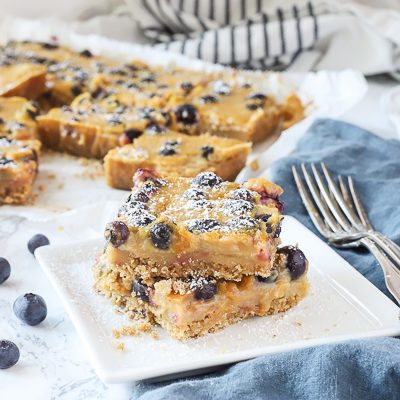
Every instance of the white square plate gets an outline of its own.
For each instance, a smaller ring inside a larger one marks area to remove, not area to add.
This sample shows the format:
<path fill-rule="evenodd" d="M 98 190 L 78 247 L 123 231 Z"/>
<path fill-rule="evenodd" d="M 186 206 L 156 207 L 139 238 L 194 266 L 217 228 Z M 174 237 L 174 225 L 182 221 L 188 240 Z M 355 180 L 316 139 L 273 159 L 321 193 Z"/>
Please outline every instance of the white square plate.
<path fill-rule="evenodd" d="M 117 340 L 112 336 L 112 330 L 127 323 L 126 316 L 116 313 L 107 299 L 95 293 L 92 287 L 94 283 L 91 268 L 94 259 L 104 245 L 103 239 L 38 248 L 36 257 L 59 294 L 87 350 L 95 371 L 104 382 L 111 383 L 154 378 L 158 380 L 197 373 L 208 368 L 243 360 L 269 353 L 279 352 L 321 344 L 366 337 L 400 335 L 399 308 L 381 292 L 315 235 L 292 217 L 285 216 L 281 237 L 284 245 L 297 243 L 309 260 L 310 295 L 297 306 L 285 313 L 261 318 L 257 317 L 237 323 L 214 334 L 184 342 L 173 340 L 160 328 L 156 328 L 160 339 L 156 340 L 147 334 L 137 337 L 125 337 L 121 339 L 125 344 L 125 350 L 121 352 L 116 349 Z"/>

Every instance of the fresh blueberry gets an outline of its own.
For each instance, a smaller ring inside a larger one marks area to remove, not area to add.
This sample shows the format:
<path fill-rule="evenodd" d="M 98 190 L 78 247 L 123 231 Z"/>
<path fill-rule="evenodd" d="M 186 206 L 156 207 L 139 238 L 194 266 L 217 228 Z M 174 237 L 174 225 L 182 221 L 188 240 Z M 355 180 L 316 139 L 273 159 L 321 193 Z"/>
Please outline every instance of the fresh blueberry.
<path fill-rule="evenodd" d="M 185 82 L 180 85 L 181 89 L 186 93 L 184 94 L 188 94 L 193 90 L 194 86 L 191 82 Z"/>
<path fill-rule="evenodd" d="M 198 111 L 196 107 L 190 104 L 183 104 L 176 108 L 175 112 L 176 116 L 178 122 L 183 124 L 186 125 L 193 125 L 198 123 L 199 119 L 199 115 Z"/>
<path fill-rule="evenodd" d="M 201 148 L 202 153 L 202 157 L 208 160 L 209 155 L 213 154 L 214 153 L 214 149 L 213 146 L 209 145 L 203 145 Z"/>
<path fill-rule="evenodd" d="M 143 227 L 149 225 L 154 221 L 156 220 L 156 217 L 152 214 L 146 211 L 141 212 L 143 213 L 132 215 L 128 215 L 127 218 L 129 227 L 130 226 L 139 227 Z"/>
<path fill-rule="evenodd" d="M 216 96 L 210 95 L 207 95 L 200 97 L 200 102 L 204 104 L 209 104 L 216 103 L 218 102 L 218 98 Z"/>
<path fill-rule="evenodd" d="M 281 225 L 279 222 L 278 225 L 274 233 L 274 238 L 279 238 L 281 231 Z"/>
<path fill-rule="evenodd" d="M 13 305 L 13 309 L 14 313 L 20 320 L 29 325 L 34 326 L 39 324 L 46 318 L 47 314 L 47 308 L 46 304 L 44 300 L 41 296 L 35 294 L 29 293 L 24 295 L 19 296 L 15 301 Z"/>
<path fill-rule="evenodd" d="M 183 194 L 184 197 L 191 200 L 199 200 L 206 199 L 206 197 L 205 193 L 200 190 L 193 188 L 189 188 L 191 189 L 187 189 Z"/>
<path fill-rule="evenodd" d="M 206 283 L 206 284 L 202 286 L 197 288 L 194 292 L 194 299 L 197 300 L 209 301 L 210 300 L 214 297 L 217 292 L 217 285 L 214 283 Z"/>
<path fill-rule="evenodd" d="M 159 154 L 165 156 L 174 155 L 176 154 L 176 150 L 172 147 L 165 146 L 161 148 L 160 149 Z"/>
<path fill-rule="evenodd" d="M 244 230 L 253 229 L 259 226 L 259 224 L 257 220 L 256 219 L 249 216 L 239 216 L 233 218 L 227 222 L 227 225 L 232 229 L 237 230 L 239 230 L 246 229 Z"/>
<path fill-rule="evenodd" d="M 203 172 L 199 174 L 192 180 L 192 185 L 204 187 L 213 187 L 218 185 L 222 183 L 223 181 L 221 178 L 214 173 L 210 172 Z"/>
<path fill-rule="evenodd" d="M 248 189 L 243 188 L 239 188 L 231 192 L 230 197 L 231 199 L 236 200 L 244 200 L 250 202 L 254 202 L 255 198 L 254 196 L 254 192 Z"/>
<path fill-rule="evenodd" d="M 132 290 L 138 298 L 145 302 L 149 303 L 149 293 L 148 286 L 140 282 L 135 280 L 133 283 Z"/>
<path fill-rule="evenodd" d="M 202 218 L 200 219 L 194 219 L 190 221 L 187 225 L 187 230 L 190 232 L 209 232 L 215 230 L 216 230 L 221 226 L 220 222 L 214 219 L 210 218 Z"/>
<path fill-rule="evenodd" d="M 12 342 L 8 340 L 0 340 L 0 369 L 7 369 L 13 366 L 18 362 L 20 357 L 20 353 L 18 347 Z"/>
<path fill-rule="evenodd" d="M 162 222 L 153 225 L 150 230 L 150 238 L 154 246 L 160 249 L 168 249 L 170 243 L 171 237 L 171 235 L 173 231 L 171 227 L 167 224 Z"/>
<path fill-rule="evenodd" d="M 228 200 L 223 206 L 223 210 L 225 214 L 233 216 L 238 215 L 240 215 L 249 212 L 254 208 L 254 204 L 248 201 L 244 200 Z"/>
<path fill-rule="evenodd" d="M 292 280 L 296 280 L 297 279 L 304 274 L 307 266 L 307 260 L 303 252 L 298 248 L 294 246 L 287 246 L 280 248 L 278 248 L 277 253 L 282 254 L 286 257 L 286 266 L 290 273 Z"/>
<path fill-rule="evenodd" d="M 154 134 L 161 134 L 166 133 L 166 129 L 158 124 L 152 121 L 148 123 L 145 130 L 147 133 Z"/>
<path fill-rule="evenodd" d="M 49 240 L 45 235 L 41 234 L 36 234 L 28 241 L 28 245 L 27 246 L 30 252 L 30 253 L 34 254 L 35 250 L 39 247 L 45 246 L 50 244 Z"/>
<path fill-rule="evenodd" d="M 247 96 L 246 99 L 249 100 L 255 100 L 264 101 L 268 98 L 267 97 L 265 94 L 256 92 L 257 93 L 252 93 Z"/>
<path fill-rule="evenodd" d="M 124 138 L 126 138 L 129 143 L 132 143 L 134 139 L 138 138 L 143 133 L 142 131 L 137 129 L 132 128 L 127 130 L 123 133 Z"/>
<path fill-rule="evenodd" d="M 11 270 L 9 262 L 4 258 L 0 257 L 0 284 L 1 284 L 7 280 L 9 278 Z"/>
<path fill-rule="evenodd" d="M 260 108 L 260 106 L 256 104 L 250 103 L 251 104 L 246 104 L 246 108 L 252 111 L 256 110 L 256 109 Z"/>
<path fill-rule="evenodd" d="M 142 202 L 132 200 L 132 195 L 130 195 L 126 203 L 121 206 L 118 212 L 118 217 L 122 216 L 123 215 L 134 215 L 141 214 L 146 209 L 146 205 Z"/>
<path fill-rule="evenodd" d="M 57 44 L 49 43 L 42 43 L 42 46 L 44 49 L 51 50 L 57 49 L 59 46 Z"/>
<path fill-rule="evenodd" d="M 213 92 L 217 94 L 224 95 L 228 95 L 231 93 L 231 89 L 229 85 L 221 80 L 220 80 L 213 82 Z"/>
<path fill-rule="evenodd" d="M 273 283 L 278 279 L 279 273 L 276 269 L 272 270 L 271 269 L 271 274 L 270 276 L 265 278 L 266 277 L 256 276 L 257 281 L 264 283 Z"/>
<path fill-rule="evenodd" d="M 127 241 L 130 232 L 128 226 L 122 221 L 117 220 L 109 223 L 106 225 L 105 234 L 105 239 L 115 247 L 119 247 Z"/>
<path fill-rule="evenodd" d="M 70 89 L 72 94 L 76 96 L 77 96 L 82 93 L 82 88 L 78 85 L 76 84 L 70 87 L 72 88 Z"/>
<path fill-rule="evenodd" d="M 88 50 L 86 49 L 84 50 L 79 53 L 81 57 L 82 56 L 88 58 L 94 57 L 93 56 L 93 54 Z"/>

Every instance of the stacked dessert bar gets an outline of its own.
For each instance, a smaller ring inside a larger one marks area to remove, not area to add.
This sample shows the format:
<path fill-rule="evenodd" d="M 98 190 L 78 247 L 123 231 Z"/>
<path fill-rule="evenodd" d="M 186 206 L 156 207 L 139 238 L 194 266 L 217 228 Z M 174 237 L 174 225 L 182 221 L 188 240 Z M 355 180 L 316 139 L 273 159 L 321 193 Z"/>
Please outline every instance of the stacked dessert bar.
<path fill-rule="evenodd" d="M 94 265 L 97 290 L 112 298 L 112 302 L 126 311 L 160 325 L 173 337 L 180 340 L 203 335 L 243 319 L 256 315 L 262 316 L 286 310 L 295 305 L 308 294 L 307 261 L 301 250 L 291 246 L 278 249 L 283 206 L 279 198 L 283 190 L 278 186 L 264 179 L 251 180 L 242 185 L 223 180 L 213 172 L 203 172 L 192 178 L 162 177 L 152 170 L 140 170 L 135 174 L 133 190 L 119 211 L 117 219 L 106 226 L 105 233 L 107 246 Z"/>

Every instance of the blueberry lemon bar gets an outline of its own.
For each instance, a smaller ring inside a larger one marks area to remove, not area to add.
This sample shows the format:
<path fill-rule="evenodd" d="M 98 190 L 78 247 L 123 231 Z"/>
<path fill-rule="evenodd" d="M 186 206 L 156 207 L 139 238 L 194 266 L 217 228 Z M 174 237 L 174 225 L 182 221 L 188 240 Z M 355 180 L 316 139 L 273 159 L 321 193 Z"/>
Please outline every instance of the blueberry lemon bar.
<path fill-rule="evenodd" d="M 171 131 L 168 134 L 159 135 L 144 134 L 137 138 L 134 143 L 110 150 L 104 160 L 107 183 L 114 188 L 125 189 L 132 189 L 132 178 L 138 169 L 152 169 L 164 176 L 172 176 L 193 177 L 204 171 L 214 172 L 225 180 L 234 180 L 240 171 L 245 165 L 247 157 L 251 150 L 251 143 L 239 141 L 235 139 L 223 138 L 204 134 L 197 136 L 191 136 Z"/>
<path fill-rule="evenodd" d="M 161 177 L 153 171 L 139 170 L 135 176 L 133 189 L 127 200 L 120 208 L 117 219 L 106 226 L 105 233 L 107 245 L 94 264 L 96 289 L 126 311 L 160 325 L 168 331 L 173 338 L 182 339 L 200 336 L 254 315 L 265 315 L 283 311 L 297 304 L 307 294 L 308 286 L 306 275 L 308 263 L 303 253 L 295 247 L 278 248 L 283 206 L 279 198 L 282 191 L 280 187 L 264 179 L 251 180 L 244 185 L 224 181 L 214 173 L 204 172 L 193 178 Z"/>
<path fill-rule="evenodd" d="M 0 204 L 19 204 L 26 203 L 30 198 L 32 194 L 32 187 L 38 171 L 38 157 L 41 143 L 37 140 L 19 140 L 11 139 L 6 136 L 0 136 Z"/>
<path fill-rule="evenodd" d="M 98 158 L 104 157 L 109 150 L 121 145 L 132 143 L 134 139 L 143 133 L 158 134 L 164 134 L 171 125 L 171 117 L 169 113 L 162 111 L 158 111 L 150 107 L 134 108 L 125 106 L 118 100 L 118 96 L 111 96 L 98 103 L 94 104 L 90 95 L 86 93 L 77 97 L 70 105 L 52 109 L 48 114 L 37 117 L 40 130 L 40 138 L 45 146 L 55 150 L 63 151 L 80 156 Z"/>

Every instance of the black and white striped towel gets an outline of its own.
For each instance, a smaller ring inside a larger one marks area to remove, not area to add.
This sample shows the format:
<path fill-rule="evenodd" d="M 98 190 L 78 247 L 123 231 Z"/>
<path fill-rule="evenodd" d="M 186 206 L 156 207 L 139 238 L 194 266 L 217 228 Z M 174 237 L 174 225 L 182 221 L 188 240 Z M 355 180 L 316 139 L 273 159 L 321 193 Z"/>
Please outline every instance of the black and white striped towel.
<path fill-rule="evenodd" d="M 400 14 L 394 10 L 373 8 L 362 3 L 374 3 L 367 0 L 358 2 L 303 0 L 125 0 L 131 14 L 153 46 L 208 61 L 237 67 L 280 70 L 285 69 L 297 62 L 300 54 L 304 65 L 304 54 L 309 55 L 305 62 L 306 68 L 321 68 L 340 69 L 344 67 L 354 67 L 360 69 L 367 74 L 392 71 L 398 68 L 396 44 L 388 34 L 391 29 L 387 26 L 372 25 L 384 16 L 389 21 L 391 13 L 393 25 L 400 21 Z M 389 3 L 397 3 L 393 0 L 383 0 L 379 6 Z"/>

